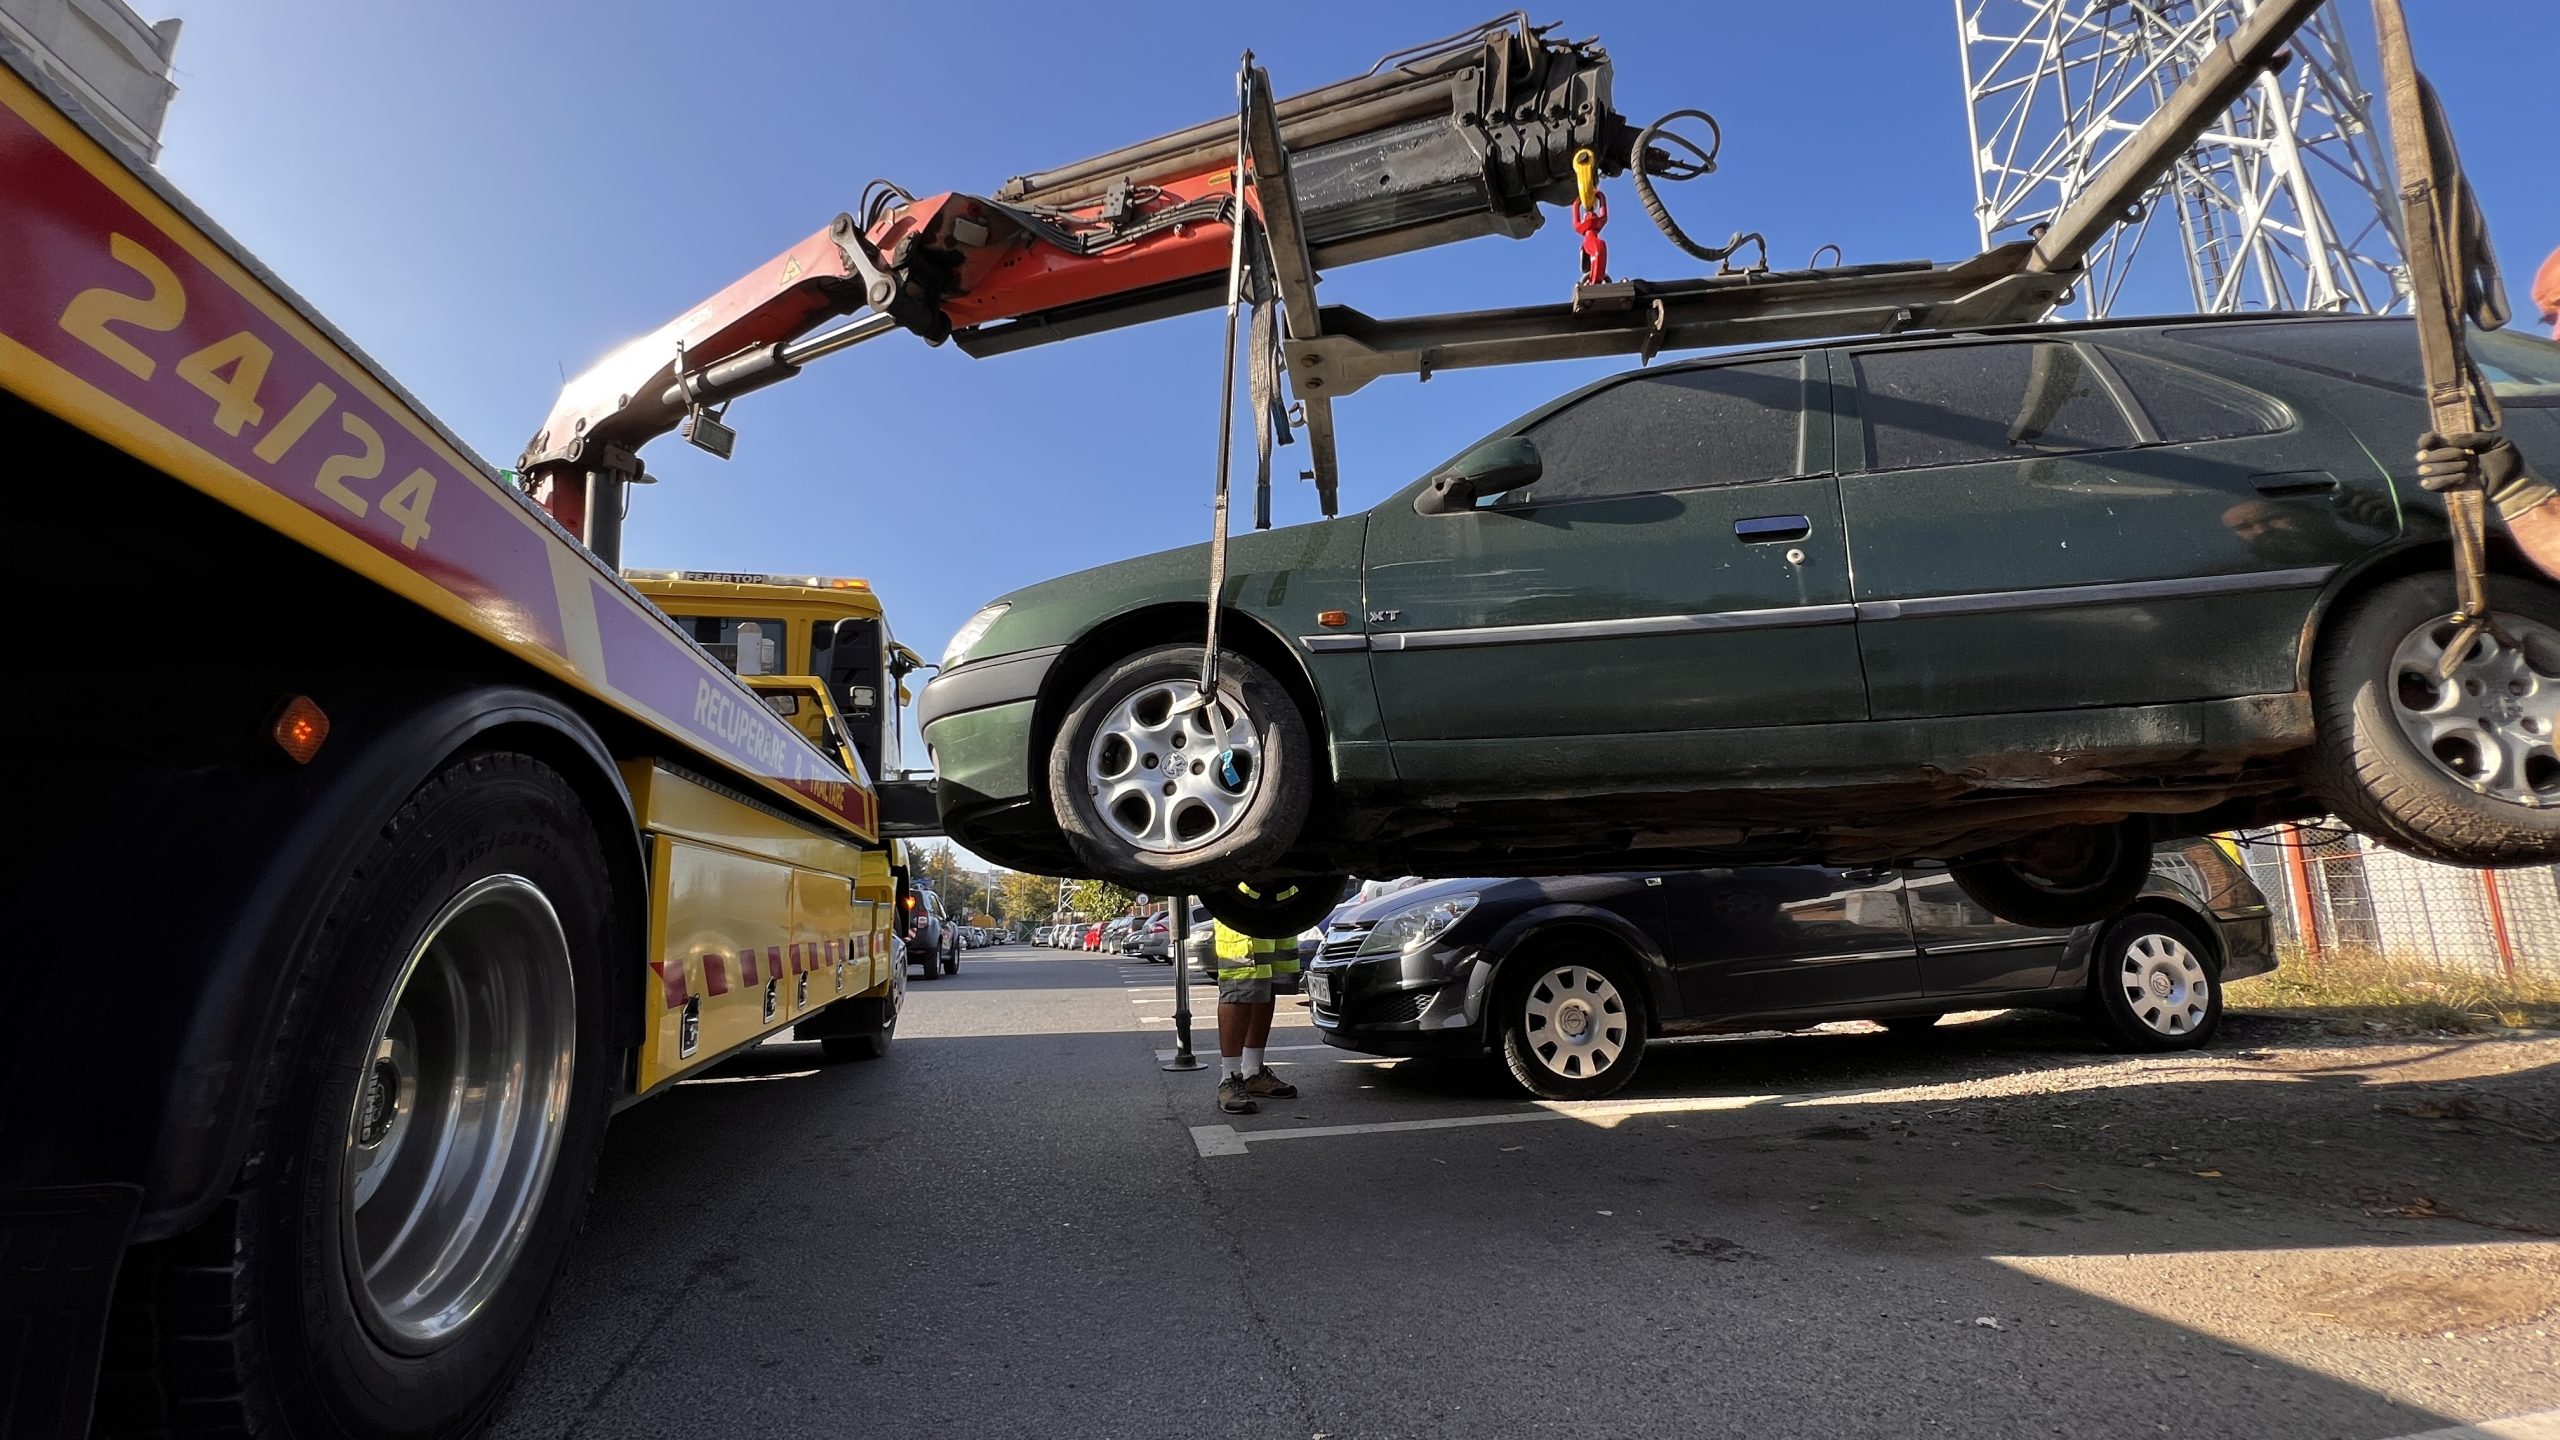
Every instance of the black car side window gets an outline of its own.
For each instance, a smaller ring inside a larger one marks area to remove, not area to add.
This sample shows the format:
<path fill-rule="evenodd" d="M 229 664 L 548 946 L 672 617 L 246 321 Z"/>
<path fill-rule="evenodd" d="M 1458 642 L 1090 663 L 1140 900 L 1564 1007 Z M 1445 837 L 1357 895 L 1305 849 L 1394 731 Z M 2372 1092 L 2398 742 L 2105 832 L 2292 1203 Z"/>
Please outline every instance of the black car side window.
<path fill-rule="evenodd" d="M 1534 485 L 1509 493 L 1505 503 L 1542 502 L 1661 491 L 1780 478 L 1800 473 L 1801 417 L 1806 398 L 1801 360 L 1786 360 L 1648 373 L 1608 387 L 1535 424 L 1526 433 L 1538 447 L 1543 472 Z"/>
<path fill-rule="evenodd" d="M 2287 416 L 2279 406 L 2249 390 L 2179 366 L 2121 350 L 2109 349 L 2106 357 L 2149 420 L 2161 443 L 2175 444 L 2276 433 L 2286 428 Z"/>
<path fill-rule="evenodd" d="M 2103 380 L 2077 346 L 2046 341 L 1873 351 L 1856 356 L 1869 470 L 1887 470 L 1956 465 L 2127 447 L 2137 443 L 2134 430 Z"/>

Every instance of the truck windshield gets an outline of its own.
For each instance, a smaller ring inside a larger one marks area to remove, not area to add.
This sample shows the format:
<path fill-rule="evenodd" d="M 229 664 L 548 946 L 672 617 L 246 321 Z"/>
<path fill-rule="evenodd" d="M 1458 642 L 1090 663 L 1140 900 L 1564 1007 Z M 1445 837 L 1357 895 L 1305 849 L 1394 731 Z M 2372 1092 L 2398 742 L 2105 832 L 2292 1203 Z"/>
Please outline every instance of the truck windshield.
<path fill-rule="evenodd" d="M 677 625 L 721 662 L 742 675 L 779 674 L 787 656 L 784 642 L 787 634 L 784 620 L 717 616 L 674 615 Z"/>

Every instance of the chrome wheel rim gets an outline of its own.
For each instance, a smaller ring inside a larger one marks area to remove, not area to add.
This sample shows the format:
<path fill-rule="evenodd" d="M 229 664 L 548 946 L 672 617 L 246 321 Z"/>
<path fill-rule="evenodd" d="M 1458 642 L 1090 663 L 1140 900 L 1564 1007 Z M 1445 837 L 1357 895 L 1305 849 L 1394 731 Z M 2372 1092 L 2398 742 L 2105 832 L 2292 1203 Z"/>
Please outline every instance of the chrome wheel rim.
<path fill-rule="evenodd" d="M 550 903 L 530 880 L 499 874 L 479 880 L 453 899 L 423 931 L 377 1024 L 350 1111 L 346 1140 L 344 1234 L 359 1312 L 386 1346 L 414 1353 L 436 1348 L 472 1321 L 504 1282 L 541 1207 L 566 1124 L 576 1037 L 574 972 L 566 936 Z"/>
<path fill-rule="evenodd" d="M 1260 739 L 1235 687 L 1223 687 L 1210 704 L 1183 711 L 1180 703 L 1199 694 L 1195 683 L 1166 681 L 1140 687 L 1112 706 L 1088 746 L 1084 764 L 1088 792 L 1105 826 L 1121 841 L 1146 854 L 1177 854 L 1211 844 L 1236 830 L 1260 788 L 1263 756 Z"/>
<path fill-rule="evenodd" d="M 2515 645 L 2483 632 L 2449 678 L 2440 676 L 2438 668 L 2457 627 L 2449 615 L 2412 630 L 2395 651 L 2388 680 L 2394 716 L 2410 743 L 2442 774 L 2484 797 L 2534 809 L 2560 802 L 2560 750 L 2555 750 L 2555 729 L 2560 729 L 2560 631 L 2508 612 L 2497 619 Z"/>
<path fill-rule="evenodd" d="M 1606 975 L 1590 966 L 1553 967 L 1528 989 L 1524 1003 L 1524 1026 L 1529 1050 L 1549 1072 L 1567 1079 L 1590 1079 L 1613 1068 L 1628 1042 L 1631 1017 L 1620 991 Z"/>
<path fill-rule="evenodd" d="M 2210 979 L 2202 962 L 2187 945 L 2167 934 L 2152 933 L 2139 936 L 2127 946 L 2118 967 L 2118 984 L 2127 1007 L 2135 1018 L 2161 1036 L 2180 1037 L 2191 1034 L 2203 1024 L 2210 1010 Z"/>

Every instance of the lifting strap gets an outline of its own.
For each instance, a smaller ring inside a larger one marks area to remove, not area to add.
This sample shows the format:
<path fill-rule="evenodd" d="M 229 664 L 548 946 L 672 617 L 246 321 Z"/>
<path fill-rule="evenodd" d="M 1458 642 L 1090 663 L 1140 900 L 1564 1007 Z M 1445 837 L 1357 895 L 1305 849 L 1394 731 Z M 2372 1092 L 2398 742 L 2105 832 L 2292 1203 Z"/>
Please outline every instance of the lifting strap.
<path fill-rule="evenodd" d="M 2509 318 L 2484 219 L 2464 174 L 2436 93 L 2415 65 L 2400 0 L 2373 0 L 2399 188 L 2404 245 L 2412 290 L 2412 309 L 2422 356 L 2432 431 L 2445 438 L 2465 437 L 2473 450 L 2495 437 L 2503 417 L 2469 353 L 2463 327 L 2466 318 L 2486 330 L 2501 327 Z M 2486 500 L 2476 480 L 2443 491 L 2452 534 L 2458 629 L 2439 663 L 2447 676 L 2467 657 L 2480 634 L 2494 629 L 2486 588 Z"/>

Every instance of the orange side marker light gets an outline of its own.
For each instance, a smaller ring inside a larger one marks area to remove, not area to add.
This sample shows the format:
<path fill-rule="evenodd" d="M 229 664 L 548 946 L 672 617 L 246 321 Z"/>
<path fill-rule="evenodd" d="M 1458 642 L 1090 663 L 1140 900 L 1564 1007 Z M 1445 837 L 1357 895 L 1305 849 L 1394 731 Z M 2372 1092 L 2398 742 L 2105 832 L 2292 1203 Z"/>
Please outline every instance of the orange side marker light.
<path fill-rule="evenodd" d="M 1346 611 L 1339 609 L 1320 611 L 1316 618 L 1319 625 L 1326 628 L 1340 628 L 1348 624 L 1349 617 Z"/>
<path fill-rule="evenodd" d="M 285 754 L 299 764 L 307 764 L 314 758 L 329 734 L 331 722 L 318 705 L 307 696 L 296 695 L 283 706 L 272 728 L 272 737 Z"/>

